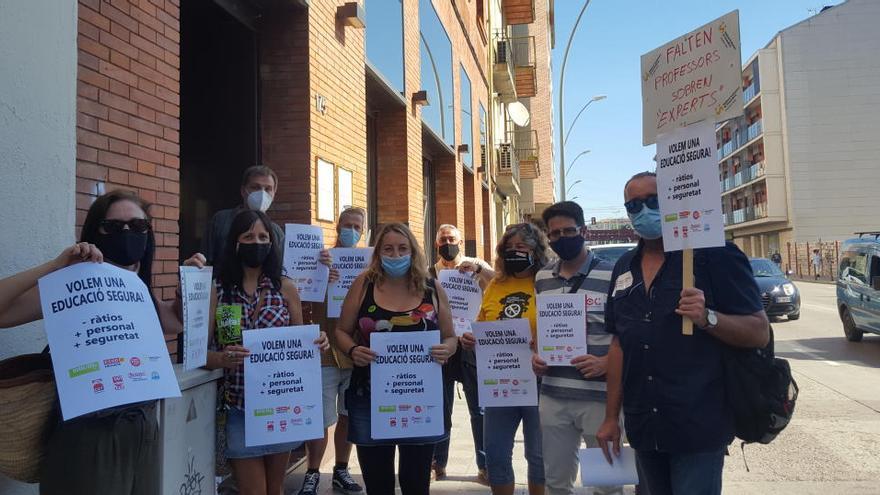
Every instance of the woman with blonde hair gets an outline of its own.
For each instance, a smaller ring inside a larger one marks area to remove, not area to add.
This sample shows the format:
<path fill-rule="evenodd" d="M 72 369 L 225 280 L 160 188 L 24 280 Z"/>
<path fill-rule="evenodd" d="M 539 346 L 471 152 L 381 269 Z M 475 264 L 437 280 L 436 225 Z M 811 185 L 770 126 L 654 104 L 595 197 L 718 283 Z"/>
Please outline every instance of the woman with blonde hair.
<path fill-rule="evenodd" d="M 529 222 L 509 225 L 496 248 L 496 275 L 486 288 L 477 321 L 489 321 L 524 318 L 529 320 L 533 342 L 536 335 L 536 294 L 534 285 L 535 275 L 548 261 L 549 248 L 547 239 L 543 232 Z M 525 454 L 528 466 L 527 475 L 530 495 L 543 495 L 545 483 L 542 450 L 542 440 L 537 406 L 514 406 L 510 407 L 487 407 L 484 413 L 484 444 L 489 482 L 494 495 L 513 495 L 515 478 L 512 463 L 513 444 L 520 422 L 523 426 Z M 468 332 L 461 337 L 463 348 L 472 349 L 476 343 L 473 334 Z"/>
<path fill-rule="evenodd" d="M 435 361 L 442 365 L 456 351 L 457 339 L 453 331 L 448 299 L 442 288 L 429 279 L 425 257 L 410 229 L 401 223 L 391 223 L 382 227 L 378 233 L 372 259 L 368 267 L 353 283 L 344 301 L 336 332 L 337 345 L 352 359 L 355 367 L 345 398 L 349 416 L 349 441 L 356 445 L 358 457 L 368 494 L 382 495 L 395 493 L 395 455 L 399 450 L 398 477 L 402 495 L 420 495 L 429 493 L 431 463 L 434 445 L 447 437 L 446 433 L 433 437 L 386 439 L 374 440 L 371 436 L 370 365 L 377 355 L 369 346 L 371 332 L 402 332 L 440 330 L 442 342 L 430 348 Z"/>

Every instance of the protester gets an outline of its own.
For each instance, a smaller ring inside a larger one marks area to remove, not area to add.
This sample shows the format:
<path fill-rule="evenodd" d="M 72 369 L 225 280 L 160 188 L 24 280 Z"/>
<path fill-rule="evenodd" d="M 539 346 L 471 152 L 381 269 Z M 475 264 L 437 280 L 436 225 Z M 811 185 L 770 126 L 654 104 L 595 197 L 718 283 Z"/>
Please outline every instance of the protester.
<path fill-rule="evenodd" d="M 357 446 L 358 458 L 368 493 L 375 495 L 393 494 L 395 489 L 394 454 L 399 450 L 398 479 L 403 495 L 429 494 L 431 461 L 435 444 L 446 438 L 446 433 L 432 437 L 375 440 L 371 438 L 370 365 L 377 355 L 369 346 L 370 334 L 375 331 L 399 332 L 440 330 L 442 342 L 430 348 L 434 360 L 442 365 L 455 353 L 458 339 L 454 335 L 448 301 L 442 288 L 429 279 L 424 255 L 411 231 L 404 224 L 392 223 L 384 226 L 377 235 L 373 256 L 367 270 L 355 280 L 344 301 L 336 332 L 337 344 L 352 360 L 355 366 L 345 398 L 349 416 L 349 440 Z"/>
<path fill-rule="evenodd" d="M 597 434 L 597 440 L 611 463 L 610 442 L 616 455 L 620 447 L 619 415 L 623 404 L 628 439 L 635 450 L 641 473 L 641 483 L 651 495 L 721 494 L 723 460 L 727 446 L 733 439 L 732 415 L 726 405 L 721 353 L 724 345 L 754 349 L 765 346 L 769 339 L 769 326 L 747 257 L 732 242 L 718 248 L 697 249 L 694 253 L 695 288 L 682 289 L 682 252 L 664 253 L 655 173 L 645 172 L 636 175 L 624 185 L 625 206 L 634 228 L 641 238 L 637 248 L 623 255 L 613 270 L 605 317 L 606 330 L 615 336 L 609 349 L 607 369 L 608 398 L 605 419 Z M 682 335 L 682 316 L 691 319 L 695 326 L 693 335 Z"/>
<path fill-rule="evenodd" d="M 550 366 L 535 353 L 533 357 L 533 368 L 537 376 L 542 376 L 539 407 L 546 481 L 548 495 L 571 495 L 579 468 L 578 453 L 582 438 L 588 447 L 598 447 L 594 434 L 604 420 L 606 395 L 605 373 L 608 348 L 613 338 L 605 331 L 604 319 L 605 301 L 613 265 L 593 255 L 585 246 L 586 227 L 582 208 L 575 202 L 565 201 L 551 206 L 541 214 L 548 231 L 550 245 L 559 257 L 537 273 L 535 285 L 537 294 L 582 294 L 588 332 L 587 353 L 572 360 L 570 366 Z M 615 493 L 622 494 L 622 487 L 601 487 L 590 493 L 610 494 Z"/>
<path fill-rule="evenodd" d="M 774 263 L 781 269 L 782 259 L 781 254 L 777 251 L 775 251 L 771 256 L 771 261 Z"/>
<path fill-rule="evenodd" d="M 322 355 L 323 412 L 325 433 L 323 438 L 307 442 L 307 471 L 299 495 L 317 495 L 320 481 L 320 468 L 328 442 L 328 430 L 335 422 L 334 443 L 336 461 L 332 475 L 332 484 L 335 489 L 351 494 L 363 493 L 363 489 L 352 477 L 348 468 L 352 445 L 348 440 L 348 415 L 344 402 L 344 395 L 350 383 L 352 365 L 351 361 L 338 346 L 335 336 L 335 327 L 337 320 L 326 317 L 326 306 L 322 304 L 311 304 L 313 322 L 318 323 L 330 338 L 331 351 Z M 336 225 L 337 238 L 334 248 L 352 248 L 357 246 L 363 235 L 366 217 L 366 213 L 362 208 L 352 207 L 344 210 L 340 215 Z M 329 251 L 325 256 L 329 259 Z"/>
<path fill-rule="evenodd" d="M 496 275 L 485 290 L 478 321 L 489 321 L 524 318 L 530 321 L 533 341 L 536 335 L 535 278 L 537 271 L 547 263 L 548 247 L 545 235 L 534 225 L 527 223 L 509 225 L 496 248 Z M 523 426 L 525 454 L 528 466 L 528 488 L 531 495 L 543 495 L 545 482 L 538 406 L 516 406 L 512 407 L 489 407 L 484 409 L 484 444 L 489 482 L 494 495 L 513 495 L 515 478 L 512 463 L 513 444 L 520 422 Z M 474 349 L 475 339 L 472 333 L 468 332 L 462 336 L 462 346 L 468 349 Z"/>
<path fill-rule="evenodd" d="M 58 423 L 50 434 L 41 475 L 40 494 L 45 495 L 107 493 L 127 495 L 154 495 L 160 492 L 159 446 L 156 401 L 148 401 L 108 408 Z M 136 273 L 147 286 L 151 288 L 155 246 L 148 205 L 133 192 L 112 191 L 96 199 L 89 209 L 83 224 L 79 243 L 66 249 L 54 260 L 0 282 L 0 328 L 8 328 L 39 320 L 43 318 L 37 281 L 41 276 L 81 261 L 104 261 Z M 154 301 L 164 334 L 177 334 L 183 329 L 174 302 Z"/>
<path fill-rule="evenodd" d="M 274 245 L 278 240 L 265 213 L 260 211 L 242 210 L 233 218 L 220 264 L 215 272 L 215 286 L 212 291 L 210 316 L 212 329 L 210 341 L 214 349 L 208 353 L 206 369 L 224 369 L 226 418 L 226 457 L 229 461 L 240 493 L 244 495 L 280 495 L 283 490 L 283 480 L 291 450 L 299 447 L 300 443 L 275 444 L 250 447 L 245 447 L 244 382 L 244 361 L 251 351 L 241 345 L 241 340 L 224 346 L 214 343 L 217 323 L 214 317 L 219 306 L 241 306 L 241 332 L 302 324 L 301 306 L 297 289 L 290 279 L 282 276 L 282 262 Z M 322 331 L 315 343 L 324 351 L 329 348 L 329 341 Z M 204 262 L 204 256 L 197 254 L 184 264 L 201 267 Z"/>
<path fill-rule="evenodd" d="M 473 350 L 460 349 L 444 367 L 444 400 L 447 423 L 451 423 L 454 400 L 455 381 L 461 381 L 468 406 L 477 467 L 477 481 L 482 484 L 488 484 L 485 462 L 485 454 L 483 446 L 483 412 L 479 405 L 477 391 L 476 362 Z M 484 260 L 464 256 L 461 250 L 463 241 L 460 230 L 453 225 L 445 224 L 438 228 L 435 243 L 439 258 L 430 271 L 432 277 L 436 279 L 441 270 L 456 269 L 463 273 L 469 273 L 476 277 L 482 290 L 496 274 Z M 446 469 L 449 453 L 450 439 L 436 444 L 432 466 L 435 480 L 443 480 L 446 476 Z"/>
<path fill-rule="evenodd" d="M 258 165 L 247 168 L 243 173 L 240 191 L 242 204 L 233 208 L 218 211 L 212 218 L 206 230 L 202 243 L 202 252 L 208 264 L 219 264 L 219 258 L 223 253 L 226 246 L 227 237 L 233 220 L 240 211 L 248 210 L 266 212 L 271 205 L 277 191 L 278 183 L 277 175 L 270 167 Z M 279 255 L 283 252 L 284 230 L 273 222 L 269 222 L 274 235 L 278 241 L 275 248 L 279 250 Z"/>

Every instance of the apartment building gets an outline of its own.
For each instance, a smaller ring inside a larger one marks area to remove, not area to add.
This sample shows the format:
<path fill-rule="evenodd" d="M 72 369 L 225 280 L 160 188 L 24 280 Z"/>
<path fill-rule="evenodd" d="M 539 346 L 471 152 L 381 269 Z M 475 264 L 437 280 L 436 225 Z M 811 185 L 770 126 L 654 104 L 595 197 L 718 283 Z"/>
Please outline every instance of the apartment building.
<path fill-rule="evenodd" d="M 765 256 L 778 250 L 788 264 L 789 243 L 842 240 L 861 230 L 878 230 L 878 221 L 872 211 L 880 185 L 880 142 L 876 137 L 880 130 L 880 32 L 875 27 L 880 20 L 880 4 L 870 0 L 849 0 L 783 30 L 746 62 L 743 70 L 744 116 L 720 124 L 717 128 L 719 172 L 727 237 L 752 256 Z"/>

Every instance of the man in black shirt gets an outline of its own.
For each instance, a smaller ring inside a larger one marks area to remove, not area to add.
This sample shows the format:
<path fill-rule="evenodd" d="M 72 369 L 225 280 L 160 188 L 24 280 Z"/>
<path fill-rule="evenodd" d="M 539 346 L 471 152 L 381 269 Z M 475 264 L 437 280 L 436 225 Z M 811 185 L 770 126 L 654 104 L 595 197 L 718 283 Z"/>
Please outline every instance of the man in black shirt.
<path fill-rule="evenodd" d="M 605 318 L 606 330 L 615 336 L 608 353 L 606 417 L 596 436 L 610 463 L 609 442 L 615 452 L 619 451 L 620 437 L 619 414 L 623 406 L 627 435 L 636 453 L 642 476 L 641 482 L 652 495 L 720 495 L 723 457 L 734 435 L 732 417 L 725 401 L 721 353 L 724 345 L 747 348 L 764 347 L 769 339 L 769 325 L 747 257 L 732 243 L 722 247 L 694 250 L 695 288 L 682 289 L 682 252 L 664 252 L 661 230 L 656 177 L 653 173 L 642 173 L 633 177 L 625 186 L 625 206 L 636 231 L 642 238 L 637 248 L 621 257 L 612 273 Z M 694 335 L 682 335 L 682 316 L 694 321 Z"/>

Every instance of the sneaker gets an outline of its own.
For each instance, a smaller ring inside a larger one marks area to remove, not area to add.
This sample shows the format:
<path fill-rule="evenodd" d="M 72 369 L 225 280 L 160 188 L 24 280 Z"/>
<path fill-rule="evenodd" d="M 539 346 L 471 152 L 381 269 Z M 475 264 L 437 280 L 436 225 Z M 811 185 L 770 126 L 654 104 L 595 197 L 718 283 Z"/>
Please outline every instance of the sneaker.
<path fill-rule="evenodd" d="M 347 468 L 334 468 L 332 482 L 334 489 L 350 494 L 359 494 L 363 492 L 363 489 L 354 479 Z"/>
<path fill-rule="evenodd" d="M 320 472 L 313 472 L 311 473 L 306 473 L 303 484 L 301 489 L 298 493 L 298 495 L 317 495 L 320 478 Z"/>

